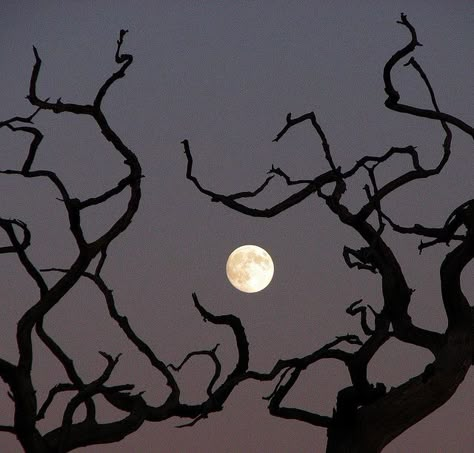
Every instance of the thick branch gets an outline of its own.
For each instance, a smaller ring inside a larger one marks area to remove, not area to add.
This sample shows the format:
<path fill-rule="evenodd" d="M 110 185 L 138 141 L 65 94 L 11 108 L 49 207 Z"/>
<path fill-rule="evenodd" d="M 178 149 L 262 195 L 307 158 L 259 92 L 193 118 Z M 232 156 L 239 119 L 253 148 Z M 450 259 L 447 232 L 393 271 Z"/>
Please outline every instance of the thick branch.
<path fill-rule="evenodd" d="M 145 419 L 145 404 L 140 395 L 129 397 L 133 403 L 128 415 L 124 418 L 118 421 L 110 423 L 97 423 L 93 421 L 87 420 L 83 422 L 71 425 L 69 429 L 69 437 L 62 446 L 64 451 L 70 451 L 77 448 L 95 444 L 101 444 L 117 442 L 139 429 Z M 44 435 L 46 443 L 53 446 L 59 446 L 62 434 L 62 428 L 58 428 Z"/>
<path fill-rule="evenodd" d="M 48 177 L 59 191 L 69 216 L 69 226 L 79 248 L 79 254 L 68 270 L 51 288 L 47 288 L 38 272 L 27 258 L 22 245 L 11 236 L 10 239 L 23 265 L 40 287 L 41 297 L 18 321 L 17 336 L 19 359 L 13 378 L 7 376 L 8 370 L 1 374 L 8 381 L 15 401 L 15 429 L 22 446 L 28 451 L 48 451 L 47 441 L 36 428 L 37 416 L 36 400 L 31 375 L 33 354 L 32 339 L 32 330 L 36 325 L 38 334 L 64 366 L 78 391 L 82 393 L 81 383 L 67 357 L 55 342 L 46 335 L 41 325 L 43 318 L 62 298 L 73 287 L 95 257 L 100 253 L 105 251 L 110 242 L 128 227 L 139 205 L 140 193 L 141 168 L 135 154 L 125 146 L 121 140 L 108 124 L 104 115 L 100 109 L 100 102 L 111 83 L 124 74 L 124 69 L 131 64 L 131 58 L 127 60 L 121 70 L 110 77 L 104 84 L 104 89 L 98 94 L 95 105 L 81 105 L 70 103 L 63 103 L 60 98 L 54 103 L 38 98 L 36 88 L 42 61 L 34 47 L 35 61 L 30 82 L 29 101 L 40 109 L 50 110 L 56 113 L 66 112 L 89 115 L 95 120 L 106 139 L 110 141 L 129 167 L 131 172 L 126 181 L 119 182 L 116 188 L 111 189 L 98 197 L 87 199 L 81 207 L 81 201 L 70 197 L 64 185 L 55 173 L 47 170 L 31 171 L 36 151 L 43 135 L 34 127 L 15 127 L 10 120 L 1 124 L 13 130 L 29 133 L 34 136 L 29 148 L 29 152 L 21 170 L 6 170 L 1 173 L 21 175 L 28 178 L 40 177 Z M 127 207 L 117 221 L 100 237 L 90 244 L 85 241 L 81 225 L 80 212 L 81 208 L 105 201 L 122 191 L 128 185 L 132 189 Z M 63 442 L 65 451 L 75 442 L 81 445 L 87 445 L 87 437 L 98 439 L 108 436 L 111 440 L 121 438 L 128 432 L 133 432 L 143 421 L 145 413 L 134 413 L 136 404 L 143 408 L 144 403 L 141 398 L 130 406 L 130 415 L 120 422 L 99 428 L 88 423 L 70 426 L 71 437 Z M 88 420 L 93 418 L 94 408 L 90 398 L 85 400 L 88 411 Z M 32 117 L 24 118 L 14 117 L 16 121 L 31 123 Z M 56 446 L 59 441 L 60 430 L 49 437 L 55 438 Z M 116 60 L 122 59 L 117 49 Z M 122 33 L 118 47 L 122 44 Z M 90 431 L 86 437 L 84 429 Z M 76 434 L 80 439 L 73 439 Z M 1 361 L 0 372 L 3 366 Z"/>
<path fill-rule="evenodd" d="M 461 283 L 461 275 L 464 269 L 474 258 L 474 202 L 472 202 L 458 215 L 462 218 L 467 231 L 466 239 L 447 255 L 443 261 L 440 270 L 442 295 L 444 304 L 448 319 L 448 330 L 455 330 L 463 326 L 471 326 L 471 308 L 462 290 Z M 470 341 L 474 341 L 473 337 Z"/>
<path fill-rule="evenodd" d="M 242 375 L 248 369 L 249 359 L 249 345 L 244 328 L 239 318 L 233 315 L 214 315 L 206 310 L 200 303 L 195 292 L 192 295 L 195 306 L 205 321 L 208 321 L 217 325 L 226 325 L 231 328 L 235 337 L 238 351 L 238 361 L 234 369 L 230 375 L 229 378 Z"/>
<path fill-rule="evenodd" d="M 0 432 L 5 432 L 10 433 L 14 435 L 16 435 L 16 431 L 14 427 L 12 426 L 4 425 L 0 425 Z"/>

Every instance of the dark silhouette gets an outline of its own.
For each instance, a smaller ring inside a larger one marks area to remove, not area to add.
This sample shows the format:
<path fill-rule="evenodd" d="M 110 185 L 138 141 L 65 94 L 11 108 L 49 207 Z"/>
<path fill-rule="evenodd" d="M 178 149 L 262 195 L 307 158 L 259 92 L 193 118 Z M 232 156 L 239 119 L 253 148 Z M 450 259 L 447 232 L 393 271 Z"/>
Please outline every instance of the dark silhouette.
<path fill-rule="evenodd" d="M 69 226 L 78 250 L 75 262 L 67 269 L 37 269 L 29 258 L 30 230 L 21 220 L 0 218 L 0 226 L 6 234 L 8 244 L 0 247 L 0 254 L 15 254 L 38 288 L 39 300 L 21 316 L 17 328 L 18 362 L 0 359 L 0 376 L 8 386 L 15 409 L 13 426 L 0 426 L 1 431 L 13 433 L 26 452 L 64 452 L 88 445 L 117 442 L 140 428 L 145 421 L 156 422 L 175 417 L 190 419 L 181 426 L 191 426 L 212 413 L 220 410 L 236 386 L 247 380 L 275 381 L 275 388 L 267 398 L 270 413 L 279 417 L 298 420 L 328 429 L 328 452 L 378 452 L 394 438 L 445 403 L 454 393 L 473 363 L 473 311 L 461 289 L 460 274 L 474 256 L 474 199 L 462 202 L 440 226 L 430 227 L 417 224 L 409 227 L 400 225 L 381 208 L 385 197 L 412 181 L 433 176 L 441 172 L 450 158 L 452 133 L 450 127 L 454 126 L 474 138 L 474 129 L 459 119 L 440 110 L 428 78 L 412 56 L 406 64 L 416 70 L 430 93 L 433 109 L 424 109 L 402 104 L 391 78 L 392 68 L 419 46 L 415 30 L 403 13 L 400 22 L 410 32 L 410 42 L 387 61 L 383 74 L 388 108 L 404 114 L 420 116 L 439 122 L 443 140 L 439 163 L 432 168 L 422 167 L 416 147 L 392 148 L 380 156 L 363 156 L 349 169 L 344 170 L 334 162 L 323 130 L 312 112 L 295 118 L 289 112 L 284 126 L 274 140 L 279 141 L 293 126 L 309 121 L 320 138 L 329 169 L 309 180 L 294 180 L 281 169 L 272 167 L 265 182 L 254 191 L 223 195 L 206 189 L 192 173 L 193 161 L 188 140 L 183 141 L 187 164 L 186 176 L 202 193 L 234 210 L 254 217 L 273 217 L 314 195 L 322 199 L 341 222 L 359 234 L 367 245 L 359 249 L 344 248 L 343 256 L 348 266 L 380 275 L 383 292 L 383 309 L 379 312 L 356 301 L 346 309 L 350 316 L 359 315 L 362 329 L 367 338 L 362 340 L 356 335 L 343 335 L 305 356 L 278 360 L 270 371 L 249 370 L 249 344 L 241 320 L 233 315 L 216 315 L 203 308 L 196 294 L 192 295 L 195 307 L 206 321 L 227 326 L 232 330 L 238 351 L 237 363 L 228 376 L 221 379 L 221 365 L 215 348 L 190 352 L 179 366 L 165 364 L 134 331 L 128 320 L 117 311 L 113 293 L 101 276 L 109 246 L 129 225 L 139 206 L 142 174 L 138 159 L 110 126 L 102 110 L 102 102 L 110 87 L 125 74 L 133 59 L 131 55 L 120 53 L 126 30 L 120 32 L 115 59 L 120 68 L 102 84 L 92 104 L 77 104 L 40 98 L 35 91 L 42 62 L 36 49 L 28 99 L 38 109 L 28 117 L 16 116 L 0 123 L 0 127 L 32 135 L 28 153 L 21 170 L 2 170 L 1 174 L 46 179 L 56 188 L 67 213 Z M 119 359 L 101 352 L 107 363 L 102 374 L 90 383 L 81 378 L 72 360 L 43 328 L 43 319 L 82 277 L 91 280 L 104 297 L 111 318 L 116 321 L 127 337 L 163 376 L 170 391 L 166 399 L 160 406 L 152 406 L 141 393 L 131 393 L 133 385 L 106 385 Z M 104 193 L 88 199 L 71 198 L 66 186 L 53 171 L 34 169 L 35 155 L 44 135 L 33 125 L 33 119 L 41 110 L 90 116 L 97 124 L 101 132 L 123 158 L 130 174 Z M 412 291 L 408 286 L 401 267 L 382 235 L 388 227 L 401 234 L 417 235 L 428 239 L 420 243 L 419 250 L 439 244 L 455 243 L 440 265 L 442 298 L 448 321 L 448 328 L 443 334 L 415 326 L 408 313 Z M 329 358 L 338 360 L 347 367 L 352 384 L 339 391 L 332 417 L 282 405 L 283 400 L 306 368 L 320 360 Z M 374 355 L 391 337 L 431 351 L 434 359 L 421 374 L 390 390 L 382 383 L 368 381 L 367 368 Z M 215 366 L 205 400 L 198 404 L 185 404 L 180 399 L 180 389 L 174 376 L 189 359 L 197 355 L 209 356 Z M 34 351 L 32 341 L 34 333 L 64 367 L 69 381 L 51 388 L 45 402 L 38 402 L 31 376 Z M 104 233 L 92 240 L 86 240 L 81 223 L 81 212 L 128 191 L 128 205 L 112 226 Z M 299 190 L 268 209 L 249 208 L 240 201 L 258 195 L 276 175 Z M 359 172 L 367 173 L 366 202 L 354 213 L 344 203 L 346 181 Z M 71 396 L 66 405 L 60 426 L 46 433 L 38 431 L 37 422 L 45 417 L 54 397 L 65 391 Z M 377 179 L 377 169 L 398 155 L 406 155 L 413 168 L 380 186 Z M 109 423 L 97 422 L 95 397 L 100 395 L 125 414 L 122 419 Z M 43 277 L 43 272 L 59 272 L 61 277 L 50 286 Z M 73 420 L 79 406 L 85 406 L 85 418 L 78 423 Z M 338 347 L 345 344 L 352 345 L 353 353 Z M 91 271 L 94 258 L 98 262 Z"/>

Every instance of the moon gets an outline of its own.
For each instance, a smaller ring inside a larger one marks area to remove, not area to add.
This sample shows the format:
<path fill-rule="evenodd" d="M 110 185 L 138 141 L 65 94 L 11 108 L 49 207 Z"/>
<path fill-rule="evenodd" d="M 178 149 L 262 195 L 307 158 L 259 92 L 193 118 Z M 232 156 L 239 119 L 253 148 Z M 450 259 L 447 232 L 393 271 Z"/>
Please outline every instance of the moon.
<path fill-rule="evenodd" d="M 234 250 L 229 256 L 226 265 L 226 273 L 229 280 L 232 285 L 239 290 L 246 293 L 253 293 L 261 291 L 268 286 L 272 279 L 274 274 L 274 265 L 271 257 L 263 248 L 253 245 L 243 245 Z"/>

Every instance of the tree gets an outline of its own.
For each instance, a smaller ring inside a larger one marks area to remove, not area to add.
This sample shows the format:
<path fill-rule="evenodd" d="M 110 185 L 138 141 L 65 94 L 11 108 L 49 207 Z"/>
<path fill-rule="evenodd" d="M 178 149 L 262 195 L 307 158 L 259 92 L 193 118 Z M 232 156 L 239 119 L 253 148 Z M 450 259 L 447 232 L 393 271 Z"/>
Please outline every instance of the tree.
<path fill-rule="evenodd" d="M 279 417 L 299 420 L 328 430 L 328 452 L 377 452 L 404 431 L 445 403 L 465 377 L 473 361 L 473 311 L 461 289 L 460 275 L 474 256 L 474 199 L 458 204 L 442 226 L 401 226 L 381 207 L 386 197 L 413 181 L 436 176 L 444 169 L 451 156 L 452 125 L 474 138 L 473 128 L 459 119 L 440 110 L 428 78 L 413 56 L 407 63 L 419 74 L 429 92 L 433 107 L 426 109 L 402 104 L 392 81 L 392 69 L 419 45 L 415 29 L 403 14 L 400 23 L 410 31 L 411 41 L 391 57 L 385 65 L 383 77 L 387 96 L 385 104 L 389 109 L 439 122 L 444 136 L 441 157 L 434 167 L 425 168 L 415 147 L 392 148 L 380 156 L 363 156 L 347 171 L 334 162 L 326 136 L 313 111 L 295 118 L 288 114 L 285 125 L 274 140 L 279 142 L 293 126 L 309 121 L 320 139 L 329 170 L 310 179 L 295 180 L 281 169 L 272 167 L 266 180 L 257 190 L 224 195 L 207 189 L 193 174 L 193 160 L 188 139 L 182 141 L 187 161 L 186 176 L 198 190 L 215 201 L 251 217 L 273 217 L 315 195 L 323 200 L 341 222 L 355 231 L 367 245 L 357 249 L 346 246 L 342 254 L 349 267 L 372 272 L 380 276 L 383 293 L 383 309 L 378 312 L 356 300 L 347 308 L 348 315 L 358 316 L 366 339 L 350 334 L 340 336 L 305 356 L 278 360 L 268 372 L 249 369 L 249 344 L 243 324 L 237 316 L 212 314 L 193 293 L 194 305 L 205 321 L 229 327 L 234 336 L 238 354 L 235 367 L 223 378 L 217 349 L 191 351 L 179 365 L 167 365 L 136 332 L 126 318 L 118 312 L 113 293 L 101 275 L 110 244 L 128 228 L 139 206 L 142 171 L 138 159 L 110 126 L 102 109 L 102 103 L 109 90 L 126 72 L 133 60 L 131 55 L 120 53 L 126 30 L 120 31 L 115 58 L 120 68 L 103 83 L 91 104 L 52 102 L 37 95 L 36 88 L 42 62 L 36 49 L 28 99 L 38 110 L 26 117 L 16 116 L 0 123 L 0 127 L 33 136 L 21 169 L 2 170 L 3 175 L 46 179 L 59 193 L 77 249 L 77 256 L 69 268 L 37 269 L 27 252 L 32 237 L 28 226 L 19 219 L 0 218 L 0 223 L 8 243 L 0 249 L 1 254 L 16 256 L 39 292 L 38 301 L 23 314 L 17 325 L 18 362 L 0 359 L 0 375 L 9 388 L 15 409 L 13 426 L 1 426 L 2 431 L 13 433 L 27 452 L 68 451 L 87 445 L 116 442 L 140 428 L 145 421 L 156 422 L 173 417 L 188 419 L 182 426 L 192 426 L 212 413 L 219 411 L 237 386 L 248 380 L 275 382 L 274 390 L 267 398 L 270 413 Z M 106 363 L 103 373 L 89 382 L 81 377 L 73 361 L 43 326 L 44 319 L 82 277 L 91 281 L 104 298 L 111 318 L 118 324 L 129 340 L 164 378 L 169 392 L 164 402 L 157 406 L 150 404 L 142 393 L 132 393 L 133 385 L 107 385 L 119 358 L 103 352 Z M 55 172 L 48 170 L 35 170 L 35 156 L 44 136 L 32 121 L 41 110 L 89 116 L 95 122 L 103 135 L 123 158 L 129 173 L 114 186 L 98 195 L 87 199 L 75 198 Z M 383 237 L 388 227 L 400 234 L 411 234 L 430 239 L 420 243 L 419 250 L 440 244 L 457 244 L 445 257 L 440 267 L 441 292 L 449 326 L 443 334 L 414 325 L 408 313 L 412 293 L 397 258 Z M 332 417 L 284 405 L 283 401 L 306 368 L 329 357 L 347 366 L 352 385 L 339 391 Z M 433 355 L 433 360 L 422 373 L 398 387 L 388 390 L 383 383 L 369 382 L 366 369 L 376 353 L 391 338 L 426 349 Z M 181 402 L 179 387 L 175 375 L 189 359 L 198 355 L 207 356 L 216 367 L 207 387 L 207 397 L 197 405 Z M 33 337 L 38 338 L 64 368 L 69 381 L 53 386 L 44 402 L 37 402 L 32 376 L 34 353 Z M 128 203 L 118 219 L 103 233 L 92 239 L 85 238 L 81 214 L 88 208 L 97 207 L 123 193 L 128 193 Z M 296 192 L 268 209 L 251 208 L 240 201 L 259 195 L 276 175 L 298 188 Z M 60 426 L 44 434 L 36 425 L 47 413 L 56 396 L 67 393 L 73 396 L 67 402 Z M 353 213 L 344 202 L 348 181 L 364 171 L 369 179 L 364 191 L 368 200 Z M 397 156 L 406 157 L 413 167 L 381 186 L 376 172 Z M 126 415 L 118 421 L 107 423 L 97 421 L 95 399 L 99 395 Z M 61 276 L 51 284 L 44 278 L 46 272 Z M 79 421 L 75 415 L 80 406 L 85 407 L 85 417 Z"/>

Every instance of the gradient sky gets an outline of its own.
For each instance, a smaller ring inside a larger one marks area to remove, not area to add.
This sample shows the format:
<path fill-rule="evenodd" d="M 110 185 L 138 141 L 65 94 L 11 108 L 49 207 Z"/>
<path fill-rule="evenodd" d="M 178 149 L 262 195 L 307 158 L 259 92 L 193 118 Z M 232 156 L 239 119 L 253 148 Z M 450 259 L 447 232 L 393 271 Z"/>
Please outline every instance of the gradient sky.
<path fill-rule="evenodd" d="M 473 124 L 472 62 L 474 58 L 474 8 L 471 1 L 201 1 L 1 1 L 0 12 L 1 120 L 34 111 L 25 99 L 33 62 L 33 43 L 44 61 L 38 87 L 39 97 L 89 103 L 98 87 L 116 68 L 114 56 L 119 29 L 129 28 L 123 51 L 134 54 L 134 64 L 110 92 L 103 106 L 114 129 L 141 160 L 144 176 L 142 206 L 130 228 L 111 245 L 103 275 L 114 291 L 119 309 L 165 363 L 179 363 L 189 351 L 219 346 L 225 374 L 235 362 L 235 348 L 228 330 L 205 323 L 193 307 L 191 292 L 196 291 L 203 305 L 216 314 L 234 313 L 241 318 L 250 340 L 252 369 L 268 370 L 277 359 L 305 355 L 339 335 L 360 332 L 358 321 L 345 314 L 346 306 L 360 298 L 376 307 L 381 306 L 379 277 L 347 268 L 342 258 L 342 246 L 362 246 L 360 238 L 340 224 L 316 196 L 273 219 L 252 219 L 211 202 L 185 179 L 186 162 L 180 141 L 189 138 L 195 161 L 194 172 L 205 186 L 225 194 L 254 188 L 262 182 L 273 162 L 295 178 L 309 178 L 326 170 L 327 163 L 310 127 L 300 125 L 277 144 L 271 142 L 291 111 L 295 116 L 314 110 L 325 131 L 337 165 L 347 168 L 365 154 L 381 154 L 391 146 L 417 145 L 426 164 L 438 160 L 443 137 L 438 124 L 386 110 L 381 71 L 386 60 L 409 39 L 407 30 L 395 23 L 405 11 L 423 45 L 415 54 L 434 86 L 441 109 Z M 182 419 L 147 425 L 120 443 L 83 449 L 88 452 L 289 452 L 324 451 L 326 435 L 323 429 L 270 416 L 262 397 L 272 392 L 272 384 L 246 383 L 235 391 L 222 411 L 188 429 L 175 429 Z M 106 314 L 105 303 L 93 287 L 82 281 L 47 318 L 44 326 L 70 354 L 85 379 L 95 379 L 105 366 L 97 351 L 124 354 L 110 382 L 135 384 L 152 402 L 159 403 L 166 390 L 161 377 L 139 356 Z M 105 189 L 125 174 L 125 168 L 89 119 L 43 112 L 34 119 L 45 135 L 35 166 L 56 170 L 73 193 L 85 198 Z M 24 219 L 34 233 L 30 255 L 39 268 L 68 266 L 75 252 L 56 193 L 46 182 L 1 177 L 0 216 Z M 472 141 L 454 129 L 453 157 L 441 176 L 404 187 L 386 201 L 385 210 L 402 224 L 442 225 L 452 210 L 474 194 Z M 467 452 L 474 441 L 472 425 L 472 372 L 446 405 L 395 440 L 384 452 Z M 441 246 L 417 253 L 419 239 L 387 233 L 386 237 L 404 267 L 409 284 L 416 289 L 409 314 L 422 326 L 443 331 L 446 325 L 439 292 L 438 268 L 446 249 Z M 18 317 L 35 301 L 37 290 L 14 259 L 3 255 L 0 260 L 2 284 L 1 355 L 16 360 L 15 330 Z M 235 247 L 250 242 L 264 247 L 273 257 L 276 272 L 272 284 L 259 294 L 245 294 L 234 289 L 225 278 L 225 261 Z M 349 384 L 345 369 L 337 363 L 323 362 L 306 371 L 284 403 L 331 415 L 337 390 Z M 431 358 L 425 351 L 393 341 L 378 353 L 369 370 L 370 378 L 394 386 L 422 371 Z M 195 359 L 179 375 L 185 401 L 196 402 L 203 398 L 213 368 L 207 360 Z M 63 371 L 39 343 L 34 375 L 41 402 L 51 386 L 65 379 Z M 24 158 L 29 138 L 3 130 L 0 134 L 1 168 L 18 168 Z M 406 103 L 429 106 L 427 93 L 414 71 L 403 67 L 396 71 L 395 83 Z M 91 209 L 85 220 L 89 238 L 111 224 L 125 200 L 120 198 L 101 209 Z M 290 193 L 282 181 L 275 181 L 251 206 L 269 206 Z M 4 385 L 0 385 L 0 423 L 8 423 L 12 408 Z M 350 184 L 352 206 L 364 200 L 362 177 Z M 20 451 L 12 435 L 0 433 L 1 452 Z M 474 296 L 473 264 L 464 271 L 465 294 Z M 385 177 L 392 177 L 407 168 L 401 160 L 386 168 Z M 47 429 L 57 425 L 61 398 L 51 411 L 57 418 L 40 426 Z"/>

